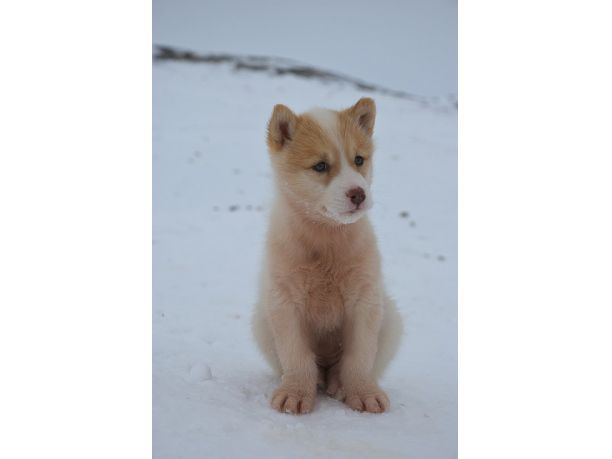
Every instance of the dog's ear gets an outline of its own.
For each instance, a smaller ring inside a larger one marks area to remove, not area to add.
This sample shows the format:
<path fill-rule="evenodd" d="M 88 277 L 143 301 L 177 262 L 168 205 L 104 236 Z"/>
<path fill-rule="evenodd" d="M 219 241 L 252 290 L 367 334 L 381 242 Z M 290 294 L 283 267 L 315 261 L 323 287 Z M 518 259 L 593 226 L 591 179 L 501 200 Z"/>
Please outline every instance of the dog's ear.
<path fill-rule="evenodd" d="M 293 138 L 297 123 L 297 117 L 287 106 L 278 103 L 274 108 L 272 115 L 268 124 L 268 135 L 267 140 L 270 150 L 276 152 L 281 151 Z"/>
<path fill-rule="evenodd" d="M 346 110 L 349 116 L 354 119 L 363 130 L 370 136 L 372 136 L 374 128 L 376 113 L 376 106 L 374 100 L 366 97 L 367 98 L 362 98 L 353 106 Z"/>

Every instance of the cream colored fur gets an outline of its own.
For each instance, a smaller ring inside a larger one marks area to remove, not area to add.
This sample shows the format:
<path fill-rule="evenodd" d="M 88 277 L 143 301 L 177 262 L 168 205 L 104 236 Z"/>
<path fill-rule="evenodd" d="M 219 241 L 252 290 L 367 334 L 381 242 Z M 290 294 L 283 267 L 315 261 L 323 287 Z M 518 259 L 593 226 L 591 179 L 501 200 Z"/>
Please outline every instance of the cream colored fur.
<path fill-rule="evenodd" d="M 281 383 L 272 396 L 271 403 L 276 410 L 298 414 L 310 412 L 314 405 L 317 385 L 330 395 L 343 401 L 356 410 L 378 413 L 389 409 L 389 400 L 377 381 L 398 347 L 402 331 L 401 318 L 394 304 L 385 293 L 380 266 L 380 259 L 373 230 L 365 214 L 372 203 L 369 187 L 372 171 L 373 144 L 371 140 L 376 107 L 371 99 L 361 99 L 355 106 L 340 112 L 319 110 L 298 116 L 282 105 L 276 106 L 269 124 L 268 143 L 277 184 L 277 198 L 272 211 L 267 239 L 266 256 L 261 276 L 260 294 L 253 317 L 253 332 L 259 347 L 269 363 L 281 376 Z M 349 192 L 355 187 L 361 187 L 367 196 L 361 205 L 352 203 Z M 311 167 L 323 160 L 329 165 L 326 173 L 315 172 Z M 366 158 L 363 166 L 355 165 L 356 154 Z"/>

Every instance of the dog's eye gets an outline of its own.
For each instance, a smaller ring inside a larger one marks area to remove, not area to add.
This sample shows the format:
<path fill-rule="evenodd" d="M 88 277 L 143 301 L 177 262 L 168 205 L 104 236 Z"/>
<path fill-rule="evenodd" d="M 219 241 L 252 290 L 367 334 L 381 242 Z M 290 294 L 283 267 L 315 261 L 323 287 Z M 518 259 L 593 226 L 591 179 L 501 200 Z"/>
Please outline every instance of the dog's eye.
<path fill-rule="evenodd" d="M 325 172 L 328 168 L 329 167 L 327 163 L 322 161 L 313 166 L 313 170 L 314 170 L 320 173 Z"/>
<path fill-rule="evenodd" d="M 359 166 L 363 165 L 364 161 L 364 159 L 363 157 L 358 155 L 359 156 L 356 156 L 354 161 L 357 166 Z"/>

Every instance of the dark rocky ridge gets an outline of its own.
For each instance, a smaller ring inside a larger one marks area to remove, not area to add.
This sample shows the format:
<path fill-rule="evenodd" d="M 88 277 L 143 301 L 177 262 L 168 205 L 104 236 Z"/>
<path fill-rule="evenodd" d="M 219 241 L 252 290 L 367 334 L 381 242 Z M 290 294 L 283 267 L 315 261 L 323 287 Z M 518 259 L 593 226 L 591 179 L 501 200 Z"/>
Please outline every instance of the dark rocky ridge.
<path fill-rule="evenodd" d="M 154 61 L 180 61 L 194 63 L 217 64 L 229 64 L 237 71 L 265 72 L 275 76 L 291 75 L 302 78 L 311 79 L 317 79 L 324 82 L 330 82 L 347 83 L 362 91 L 372 92 L 409 100 L 431 108 L 452 108 L 457 109 L 457 100 L 454 95 L 450 95 L 445 98 L 437 97 L 429 97 L 412 94 L 402 91 L 390 89 L 338 73 L 318 68 L 289 59 L 276 57 L 228 54 L 224 53 L 213 53 L 201 54 L 186 50 L 181 50 L 169 46 L 155 45 L 153 57 Z"/>

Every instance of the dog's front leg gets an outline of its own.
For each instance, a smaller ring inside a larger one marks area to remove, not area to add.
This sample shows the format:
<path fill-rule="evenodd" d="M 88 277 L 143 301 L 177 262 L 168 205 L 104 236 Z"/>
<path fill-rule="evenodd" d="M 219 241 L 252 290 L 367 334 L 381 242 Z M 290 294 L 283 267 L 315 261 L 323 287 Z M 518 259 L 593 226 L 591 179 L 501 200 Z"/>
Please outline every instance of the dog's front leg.
<path fill-rule="evenodd" d="M 347 318 L 343 332 L 343 355 L 340 367 L 340 380 L 345 396 L 345 403 L 355 410 L 379 413 L 389 409 L 390 404 L 387 395 L 378 385 L 373 374 L 373 370 L 377 349 L 378 336 L 381 327 L 383 310 L 381 303 L 374 294 L 369 300 L 361 301 L 356 304 Z"/>
<path fill-rule="evenodd" d="M 273 393 L 271 401 L 272 407 L 282 412 L 297 414 L 309 413 L 313 407 L 316 394 L 316 388 L 318 373 L 314 352 L 310 349 L 304 333 L 304 328 L 301 322 L 299 311 L 295 305 L 287 303 L 277 305 L 271 310 L 270 319 L 277 354 L 279 358 L 283 372 L 281 385 Z"/>

